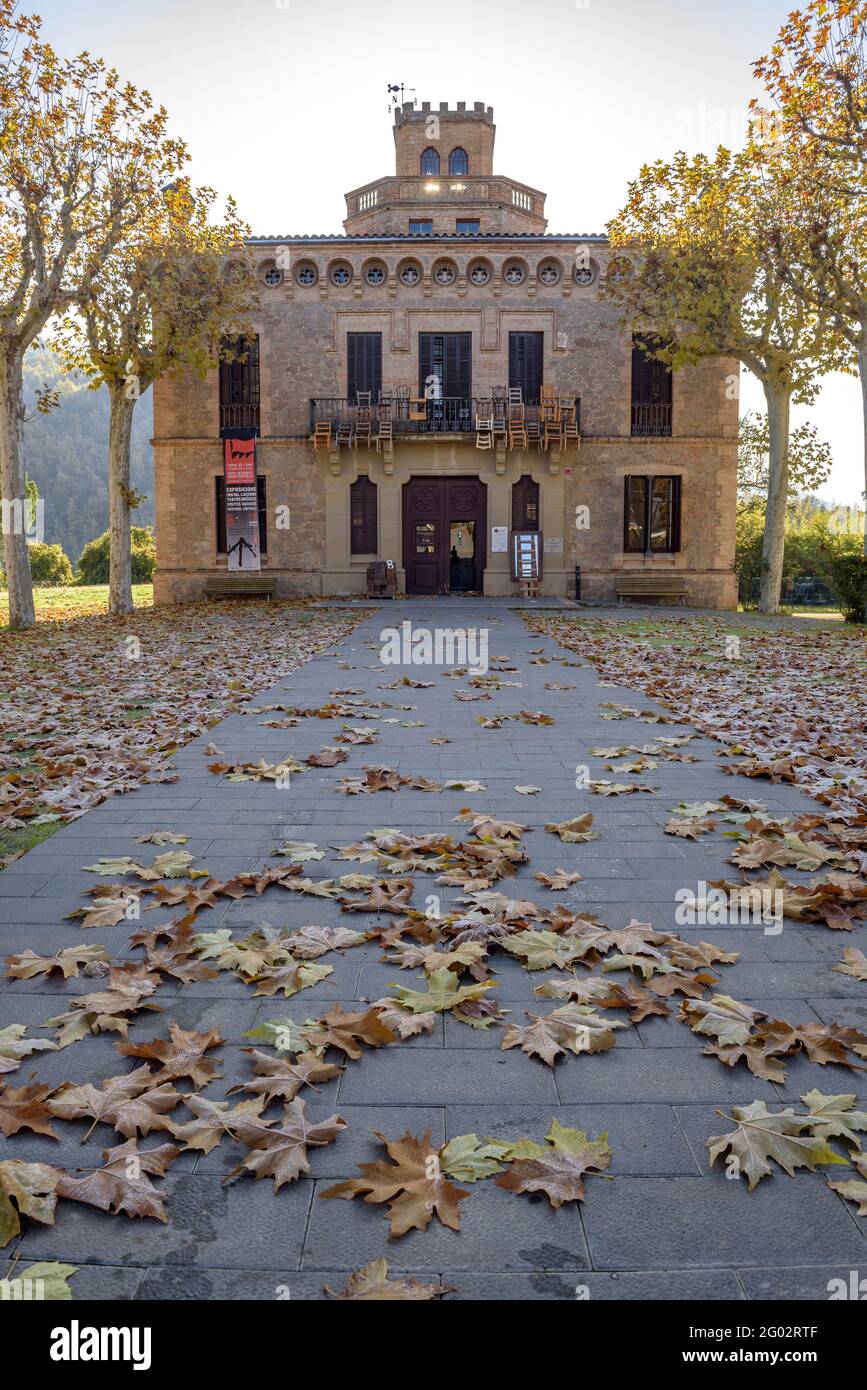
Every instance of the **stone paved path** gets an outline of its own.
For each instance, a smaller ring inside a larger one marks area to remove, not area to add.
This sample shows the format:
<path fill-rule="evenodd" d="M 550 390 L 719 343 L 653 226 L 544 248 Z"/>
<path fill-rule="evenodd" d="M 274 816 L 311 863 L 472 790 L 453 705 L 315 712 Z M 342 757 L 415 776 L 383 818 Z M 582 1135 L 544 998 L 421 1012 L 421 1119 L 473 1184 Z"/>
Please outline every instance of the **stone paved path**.
<path fill-rule="evenodd" d="M 767 1179 L 753 1192 L 707 1167 L 704 1140 L 731 1127 L 715 1112 L 733 1103 L 794 1101 L 809 1088 L 867 1095 L 861 1074 L 790 1059 L 785 1088 L 701 1056 L 702 1041 L 672 1019 L 654 1018 L 618 1033 L 616 1049 L 593 1057 L 567 1057 L 554 1071 L 517 1050 L 499 1051 L 500 1030 L 476 1031 L 446 1017 L 431 1035 L 366 1054 L 307 1103 L 314 1118 L 340 1112 L 350 1127 L 333 1146 L 311 1151 L 313 1175 L 274 1194 L 271 1181 L 220 1183 L 244 1152 L 226 1141 L 208 1156 L 180 1156 L 165 1181 L 170 1223 L 112 1217 L 76 1203 L 60 1203 L 55 1228 L 31 1225 L 22 1236 L 21 1263 L 56 1258 L 82 1267 L 74 1282 L 77 1297 L 274 1299 L 322 1297 L 322 1284 L 341 1287 L 348 1272 L 385 1253 L 394 1269 L 441 1277 L 467 1299 L 571 1299 L 580 1283 L 597 1299 L 827 1298 L 827 1281 L 866 1266 L 866 1226 L 817 1173 Z M 232 717 L 175 756 L 181 780 L 114 798 L 66 828 L 0 875 L 3 955 L 28 948 L 48 953 L 82 938 L 64 918 L 95 880 L 80 868 L 100 855 L 140 854 L 134 838 L 151 827 L 189 833 L 188 849 L 217 877 L 262 864 L 282 838 L 311 839 L 323 847 L 347 845 L 375 826 L 447 831 L 462 804 L 531 824 L 523 841 L 532 861 L 497 887 L 518 897 L 546 896 L 531 874 L 561 863 L 586 875 L 574 888 L 549 900 L 592 909 L 611 927 L 635 918 L 672 930 L 675 890 L 734 874 L 718 836 L 694 844 L 663 836 L 662 825 L 674 803 L 740 793 L 789 815 L 812 807 L 798 790 L 729 777 L 718 770 L 718 745 L 703 737 L 690 744 L 700 763 L 661 765 L 641 778 L 659 789 L 654 795 L 603 798 L 574 790 L 575 764 L 588 763 L 594 776 L 608 776 L 588 752 L 594 744 L 644 743 L 660 730 L 634 720 L 602 721 L 598 703 L 609 698 L 648 708 L 646 697 L 600 685 L 592 668 L 561 667 L 562 648 L 536 637 L 504 602 L 453 600 L 446 605 L 418 600 L 383 607 L 330 655 L 321 655 L 258 698 L 318 705 L 333 687 L 357 686 L 372 696 L 414 704 L 423 729 L 382 723 L 377 745 L 352 749 L 349 763 L 293 777 L 291 789 L 217 779 L 205 770 L 204 743 L 214 740 L 232 760 L 306 755 L 333 740 L 334 724 L 309 718 L 288 732 L 265 729 L 253 713 Z M 437 1225 L 389 1243 L 383 1207 L 319 1201 L 316 1190 L 382 1153 L 370 1129 L 392 1136 L 431 1129 L 437 1142 L 459 1133 L 541 1138 L 554 1114 L 565 1124 L 609 1133 L 616 1181 L 588 1180 L 587 1202 L 553 1211 L 545 1200 L 514 1196 L 485 1181 L 463 1203 L 460 1235 Z M 214 1099 L 246 1075 L 244 1031 L 270 1017 L 315 1017 L 336 1001 L 375 1000 L 414 977 L 382 962 L 377 943 L 327 957 L 334 975 L 288 1001 L 261 999 L 234 977 L 158 991 L 163 1014 L 141 1014 L 129 1030 L 134 1041 L 165 1034 L 171 1017 L 188 1028 L 221 1030 L 224 1078 L 205 1092 Z M 830 970 L 841 954 L 840 935 L 789 923 L 778 937 L 756 927 L 681 929 L 686 940 L 711 939 L 742 954 L 736 966 L 721 969 L 721 990 L 793 1022 L 818 1019 L 867 1026 L 866 986 Z M 409 617 L 414 625 L 487 626 L 491 653 L 512 659 L 522 689 L 505 688 L 489 703 L 460 703 L 440 670 L 413 669 L 433 689 L 384 692 L 377 687 L 399 671 L 376 667 L 381 628 Z M 261 900 L 226 901 L 199 916 L 200 929 L 364 923 L 332 902 L 270 890 Z M 479 777 L 485 793 L 412 791 L 348 798 L 334 793 L 335 782 L 368 761 L 435 778 Z M 45 1082 L 93 1080 L 127 1068 L 108 1033 L 23 1064 L 13 1084 L 35 1072 Z M 103 1125 L 82 1145 L 86 1123 L 60 1126 L 62 1142 L 26 1135 L 0 1142 L 0 1155 L 72 1166 L 93 1164 L 115 1136 Z M 0 1025 L 27 1022 L 34 1034 L 67 995 L 92 989 L 91 980 L 6 982 L 0 983 Z M 547 972 L 529 974 L 499 952 L 494 957 L 498 1000 L 518 1022 Z M 542 824 L 590 809 L 601 836 L 587 845 L 563 846 Z M 524 708 L 551 713 L 555 725 L 480 730 L 478 713 Z M 447 910 L 457 894 L 417 874 L 415 902 L 438 890 Z M 329 858 L 305 867 L 323 878 L 355 867 Z M 85 934 L 119 951 L 126 927 Z M 528 649 L 542 645 L 552 662 L 528 665 Z M 540 785 L 543 795 L 523 798 L 512 789 L 523 782 Z M 544 690 L 552 679 L 578 687 L 569 693 Z M 453 742 L 433 747 L 428 739 L 442 732 Z M 863 928 L 844 943 L 865 946 Z M 173 914 L 148 912 L 149 926 Z"/>

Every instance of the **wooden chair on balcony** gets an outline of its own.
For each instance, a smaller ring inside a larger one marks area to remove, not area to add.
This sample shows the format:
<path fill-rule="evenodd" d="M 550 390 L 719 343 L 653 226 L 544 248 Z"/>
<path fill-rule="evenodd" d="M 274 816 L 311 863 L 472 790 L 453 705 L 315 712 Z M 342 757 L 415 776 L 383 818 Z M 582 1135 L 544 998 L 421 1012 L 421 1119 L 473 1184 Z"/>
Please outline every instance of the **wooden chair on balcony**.
<path fill-rule="evenodd" d="M 384 416 L 380 418 L 377 435 L 374 438 L 374 442 L 377 452 L 383 451 L 387 454 L 390 453 L 393 447 L 393 425 L 391 419 Z"/>
<path fill-rule="evenodd" d="M 311 437 L 315 454 L 319 453 L 322 448 L 329 452 L 332 447 L 332 427 L 330 421 L 317 421 L 314 427 L 314 431 Z"/>
<path fill-rule="evenodd" d="M 528 443 L 528 447 L 534 443 L 540 451 L 542 447 L 542 425 L 540 421 L 536 420 L 526 420 L 525 425 Z"/>
<path fill-rule="evenodd" d="M 341 446 L 352 447 L 355 441 L 353 427 L 351 421 L 338 421 L 335 440 L 336 447 L 340 448 Z"/>
<path fill-rule="evenodd" d="M 408 419 L 411 421 L 425 421 L 427 418 L 427 408 L 428 402 L 426 397 L 408 397 Z"/>
<path fill-rule="evenodd" d="M 508 390 L 508 418 L 510 421 L 515 420 L 523 420 L 525 417 L 525 411 L 523 399 L 523 392 L 521 387 L 510 387 Z"/>
<path fill-rule="evenodd" d="M 560 420 L 566 423 L 574 422 L 576 411 L 576 396 L 562 396 L 557 398 L 558 411 Z"/>
<path fill-rule="evenodd" d="M 580 436 L 578 424 L 573 415 L 573 419 L 566 421 L 562 421 L 562 433 L 563 447 L 567 448 L 571 442 L 577 451 L 580 445 Z"/>
<path fill-rule="evenodd" d="M 508 436 L 510 449 L 520 448 L 526 450 L 528 447 L 528 438 L 525 420 L 510 420 L 508 424 Z"/>
<path fill-rule="evenodd" d="M 480 398 L 476 403 L 476 448 L 481 449 L 491 449 L 493 445 L 493 403 L 490 398 L 484 399 Z"/>
<path fill-rule="evenodd" d="M 365 409 L 370 410 L 372 406 L 372 391 L 369 390 L 365 391 L 356 391 L 356 404 L 360 410 Z"/>
<path fill-rule="evenodd" d="M 561 448 L 562 440 L 562 431 L 560 419 L 546 419 L 544 422 L 543 449 L 547 449 L 552 446 L 557 449 Z"/>

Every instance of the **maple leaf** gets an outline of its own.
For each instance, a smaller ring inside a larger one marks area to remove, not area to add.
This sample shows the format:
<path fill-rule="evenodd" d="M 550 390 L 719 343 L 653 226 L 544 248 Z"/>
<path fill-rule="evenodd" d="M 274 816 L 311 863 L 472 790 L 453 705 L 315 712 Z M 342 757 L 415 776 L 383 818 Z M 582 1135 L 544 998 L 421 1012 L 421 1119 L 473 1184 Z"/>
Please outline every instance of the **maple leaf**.
<path fill-rule="evenodd" d="M 532 1020 L 531 1025 L 510 1024 L 504 1035 L 500 1050 L 518 1046 L 530 1056 L 538 1056 L 550 1066 L 567 1050 L 577 1055 L 584 1053 L 596 1053 L 610 1049 L 615 1045 L 614 1030 L 625 1027 L 623 1023 L 601 1018 L 593 1007 L 570 1003 L 544 1016 L 527 1012 L 526 1016 Z"/>
<path fill-rule="evenodd" d="M 211 1048 L 222 1045 L 224 1041 L 217 1030 L 200 1033 L 184 1030 L 173 1019 L 169 1024 L 170 1040 L 156 1039 L 141 1043 L 116 1043 L 117 1050 L 123 1055 L 157 1061 L 160 1065 L 160 1070 L 152 1074 L 158 1081 L 182 1078 L 189 1078 L 197 1090 L 217 1076 L 217 1061 L 203 1055 Z"/>
<path fill-rule="evenodd" d="M 835 972 L 850 976 L 861 981 L 867 982 L 867 956 L 857 948 L 843 947 L 843 961 L 832 968 Z"/>
<path fill-rule="evenodd" d="M 135 894 L 123 892 L 119 894 L 98 895 L 94 903 L 86 907 L 79 908 L 66 915 L 65 920 L 80 920 L 81 929 L 113 926 L 126 919 L 138 901 Z"/>
<path fill-rule="evenodd" d="M 317 1083 L 326 1082 L 341 1074 L 343 1069 L 334 1064 L 326 1063 L 313 1051 L 301 1052 L 293 1063 L 254 1049 L 244 1049 L 251 1057 L 257 1079 L 244 1082 L 228 1089 L 227 1095 L 245 1090 L 266 1099 L 267 1103 L 279 1099 L 287 1102 L 293 1100 L 304 1085 L 308 1085 L 315 1089 Z"/>
<path fill-rule="evenodd" d="M 425 990 L 414 990 L 398 985 L 390 986 L 396 990 L 396 999 L 400 1006 L 415 1013 L 442 1012 L 454 1009 L 465 1002 L 480 999 L 488 989 L 494 988 L 494 981 L 485 981 L 461 987 L 454 973 L 447 966 L 431 972 L 427 978 Z"/>
<path fill-rule="evenodd" d="M 322 1146 L 334 1142 L 347 1123 L 336 1113 L 323 1121 L 311 1124 L 306 1118 L 306 1105 L 303 1099 L 297 1098 L 284 1105 L 282 1121 L 267 1121 L 256 1115 L 238 1113 L 242 1107 L 236 1108 L 233 1126 L 236 1137 L 253 1151 L 229 1174 L 230 1179 L 245 1169 L 252 1171 L 257 1180 L 267 1177 L 273 1178 L 275 1193 L 286 1183 L 297 1180 L 302 1174 L 310 1171 L 307 1153 L 308 1146 Z"/>
<path fill-rule="evenodd" d="M 375 1007 L 363 1012 L 345 1013 L 338 1003 L 311 1028 L 304 1028 L 304 1036 L 314 1046 L 323 1048 L 334 1046 L 345 1052 L 350 1059 L 357 1060 L 362 1054 L 357 1040 L 361 1040 L 369 1046 L 376 1047 L 387 1045 L 396 1041 L 395 1033 L 385 1025 Z"/>
<path fill-rule="evenodd" d="M 537 872 L 534 877 L 552 891 L 564 891 L 583 878 L 581 874 L 567 871 L 561 867 L 557 867 L 552 875 L 542 871 Z"/>
<path fill-rule="evenodd" d="M 61 974 L 64 979 L 78 977 L 81 969 L 109 959 L 109 955 L 104 946 L 83 944 L 60 949 L 53 956 L 41 957 L 29 949 L 18 955 L 12 955 L 6 958 L 7 976 L 18 979 L 28 979 L 41 974 L 47 978 L 56 972 Z"/>
<path fill-rule="evenodd" d="M 499 944 L 510 953 L 522 957 L 526 968 L 532 971 L 555 966 L 565 970 L 576 960 L 584 956 L 592 944 L 579 938 L 569 938 L 550 931 L 524 930 L 508 937 Z"/>
<path fill-rule="evenodd" d="M 78 1271 L 78 1267 L 58 1262 L 38 1262 L 22 1269 L 16 1276 L 26 1288 L 28 1284 L 38 1291 L 37 1297 L 42 1301 L 70 1301 L 74 1297 L 67 1281 Z"/>
<path fill-rule="evenodd" d="M 367 896 L 355 899 L 340 897 L 341 911 L 388 912 L 398 914 L 405 914 L 410 907 L 414 889 L 412 880 L 397 880 L 390 884 L 381 880 L 374 885 Z"/>
<path fill-rule="evenodd" d="M 12 1024 L 0 1030 L 0 1075 L 9 1073 L 17 1069 L 23 1060 L 35 1052 L 51 1050 L 57 1050 L 57 1044 L 48 1040 L 25 1038 L 26 1025 Z"/>
<path fill-rule="evenodd" d="M 57 1047 L 64 1048 L 93 1032 L 116 1031 L 126 1036 L 129 1022 L 127 1015 L 142 1009 L 159 1009 L 158 1005 L 148 1002 L 148 998 L 155 991 L 158 981 L 143 974 L 137 978 L 125 967 L 117 967 L 110 972 L 107 989 L 76 997 L 71 1000 L 71 1008 L 66 1012 L 47 1020 L 43 1026 L 57 1028 Z"/>
<path fill-rule="evenodd" d="M 749 1038 L 753 1024 L 759 1019 L 766 1017 L 763 1013 L 725 995 L 714 994 L 710 1001 L 696 1000 L 686 1000 L 681 1003 L 681 1014 L 694 1032 L 716 1037 L 722 1044 L 745 1044 Z"/>
<path fill-rule="evenodd" d="M 163 1176 L 180 1151 L 175 1145 L 167 1144 L 141 1151 L 132 1137 L 123 1144 L 102 1152 L 104 1164 L 77 1178 L 67 1173 L 61 1174 L 56 1186 L 57 1196 L 117 1213 L 124 1212 L 131 1217 L 150 1217 L 163 1222 L 167 1220 L 163 1196 L 155 1190 L 147 1175 Z"/>
<path fill-rule="evenodd" d="M 294 862 L 303 862 L 311 860 L 320 860 L 325 857 L 325 852 L 317 847 L 316 842 L 286 841 L 283 845 L 276 848 L 271 851 L 272 856 L 283 856 Z"/>
<path fill-rule="evenodd" d="M 831 1149 L 824 1137 L 803 1133 L 811 1126 L 812 1116 L 798 1115 L 790 1108 L 774 1113 L 769 1112 L 764 1101 L 758 1100 L 745 1107 L 732 1107 L 732 1119 L 738 1123 L 736 1129 L 724 1135 L 709 1138 L 706 1142 L 712 1167 L 719 1156 L 727 1152 L 737 1159 L 740 1170 L 747 1178 L 749 1191 L 753 1190 L 759 1181 L 772 1173 L 771 1158 L 775 1161 L 792 1177 L 797 1167 L 805 1167 L 813 1171 L 818 1165 L 846 1163 L 843 1159 Z"/>
<path fill-rule="evenodd" d="M 577 817 L 554 823 L 547 823 L 544 828 L 547 832 L 558 835 L 560 839 L 566 843 L 582 843 L 599 837 L 596 832 L 591 830 L 593 819 L 592 812 Z"/>
<path fill-rule="evenodd" d="M 145 1067 L 119 1076 L 103 1079 L 100 1089 L 89 1083 L 81 1085 L 66 1082 L 57 1090 L 48 1104 L 50 1114 L 65 1120 L 91 1118 L 93 1122 L 82 1141 L 86 1139 L 98 1122 L 109 1124 L 127 1139 L 171 1127 L 164 1117 L 165 1113 L 175 1108 L 182 1099 L 181 1093 L 169 1084 L 155 1085 L 155 1075 Z"/>
<path fill-rule="evenodd" d="M 42 1163 L 30 1163 L 13 1159 L 0 1162 L 0 1249 L 4 1248 L 20 1231 L 20 1215 L 25 1215 L 43 1224 L 53 1225 L 58 1183 L 63 1175 L 61 1170 Z"/>
<path fill-rule="evenodd" d="M 867 1113 L 853 1109 L 857 1097 L 853 1094 L 824 1095 L 815 1088 L 800 1097 L 813 1117 L 811 1128 L 814 1134 L 827 1138 L 837 1137 L 842 1138 L 860 1150 L 861 1144 L 856 1131 L 864 1132 L 867 1128 Z"/>
<path fill-rule="evenodd" d="M 683 838 L 697 839 L 704 834 L 716 828 L 716 823 L 712 820 L 699 818 L 679 819 L 673 817 L 666 822 L 664 829 L 664 833 Z"/>
<path fill-rule="evenodd" d="M 441 1150 L 439 1155 L 441 1168 L 446 1175 L 459 1181 L 474 1182 L 494 1175 L 503 1171 L 503 1160 L 510 1152 L 510 1144 L 493 1139 L 479 1140 L 475 1133 L 453 1137 Z"/>
<path fill-rule="evenodd" d="M 184 1143 L 185 1151 L 198 1150 L 208 1155 L 221 1141 L 225 1134 L 234 1139 L 236 1135 L 236 1121 L 239 1116 L 258 1116 L 264 1102 L 259 1098 L 242 1102 L 232 1109 L 227 1101 L 214 1101 L 200 1095 L 192 1094 L 183 1097 L 184 1104 L 195 1118 L 190 1121 L 180 1123 L 176 1120 L 168 1120 L 164 1126 L 174 1138 Z"/>
<path fill-rule="evenodd" d="M 43 1134 L 53 1139 L 60 1138 L 50 1126 L 51 1112 L 45 1103 L 46 1097 L 51 1094 L 51 1086 L 35 1083 L 15 1089 L 9 1086 L 0 1086 L 0 1130 L 7 1138 L 25 1129 L 38 1134 Z"/>
<path fill-rule="evenodd" d="M 403 1008 L 392 999 L 386 998 L 375 1001 L 373 1006 L 377 1011 L 383 1024 L 401 1038 L 416 1036 L 424 1032 L 431 1032 L 436 1022 L 437 1016 L 435 1011 L 415 1013 Z"/>
<path fill-rule="evenodd" d="M 390 1161 L 382 1160 L 358 1165 L 363 1177 L 341 1182 L 321 1193 L 323 1199 L 351 1199 L 362 1194 L 366 1203 L 388 1203 L 390 1218 L 390 1238 L 397 1237 L 412 1229 L 426 1230 L 435 1214 L 442 1224 L 454 1230 L 460 1230 L 459 1203 L 470 1194 L 443 1177 L 438 1150 L 431 1147 L 429 1130 L 419 1139 L 407 1132 L 402 1138 L 390 1141 L 378 1131 L 372 1131 L 385 1147 Z"/>
<path fill-rule="evenodd" d="M 345 1287 L 340 1293 L 335 1293 L 328 1285 L 323 1289 L 334 1298 L 343 1301 L 429 1301 L 454 1291 L 451 1286 L 435 1284 L 425 1284 L 411 1278 L 405 1280 L 388 1278 L 388 1265 L 384 1259 L 379 1259 L 352 1273 Z"/>
<path fill-rule="evenodd" d="M 256 975 L 253 980 L 257 987 L 255 993 L 270 997 L 280 992 L 288 998 L 306 988 L 313 986 L 334 972 L 331 965 L 321 965 L 314 962 L 298 962 L 290 959 L 286 963 L 272 967 L 268 970 Z"/>
<path fill-rule="evenodd" d="M 506 1171 L 495 1179 L 497 1186 L 518 1193 L 544 1192 L 553 1208 L 558 1208 L 566 1202 L 585 1200 L 584 1176 L 589 1172 L 601 1172 L 609 1166 L 611 1155 L 606 1132 L 591 1140 L 584 1131 L 561 1126 L 556 1119 L 552 1119 L 546 1145 L 533 1146 L 536 1151 L 532 1156 L 512 1158 Z"/>
<path fill-rule="evenodd" d="M 164 830 L 155 830 L 146 834 L 136 837 L 136 842 L 146 844 L 154 844 L 160 846 L 167 844 L 186 844 L 189 838 L 187 835 Z"/>
<path fill-rule="evenodd" d="M 362 944 L 366 938 L 364 933 L 341 927 L 323 927 L 316 925 L 310 925 L 292 933 L 286 940 L 286 944 L 294 959 L 300 960 L 313 959 L 332 950 L 341 950 Z"/>

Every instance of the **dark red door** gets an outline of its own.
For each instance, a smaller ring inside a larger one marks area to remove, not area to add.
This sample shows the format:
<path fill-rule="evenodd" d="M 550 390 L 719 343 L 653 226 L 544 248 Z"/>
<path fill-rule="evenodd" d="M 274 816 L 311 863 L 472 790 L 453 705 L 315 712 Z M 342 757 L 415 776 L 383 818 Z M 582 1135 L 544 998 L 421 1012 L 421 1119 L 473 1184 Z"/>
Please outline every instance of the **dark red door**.
<path fill-rule="evenodd" d="M 472 588 L 481 593 L 486 559 L 486 487 L 478 478 L 412 478 L 403 488 L 403 556 L 408 593 L 437 595 L 450 593 L 450 574 L 465 573 L 470 562 L 472 573 Z M 462 553 L 467 551 L 467 534 L 473 532 L 472 554 L 466 556 L 463 566 L 452 566 L 453 550 L 459 527 Z"/>

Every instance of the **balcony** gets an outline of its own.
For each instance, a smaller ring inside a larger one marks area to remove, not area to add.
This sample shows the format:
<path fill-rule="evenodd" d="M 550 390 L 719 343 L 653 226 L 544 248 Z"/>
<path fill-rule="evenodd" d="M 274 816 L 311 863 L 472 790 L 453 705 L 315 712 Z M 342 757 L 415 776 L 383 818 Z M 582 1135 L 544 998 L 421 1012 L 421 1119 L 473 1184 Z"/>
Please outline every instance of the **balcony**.
<path fill-rule="evenodd" d="M 493 419 L 495 424 L 507 430 L 511 410 L 506 399 L 446 397 L 428 400 L 394 397 L 372 407 L 359 407 L 345 398 L 317 398 L 310 401 L 310 433 L 314 434 L 317 423 L 330 423 L 333 435 L 337 435 L 339 426 L 349 427 L 356 433 L 359 420 L 372 422 L 375 431 L 381 420 L 391 421 L 394 436 L 445 434 L 472 434 L 476 432 L 478 419 Z M 529 426 L 538 425 L 541 433 L 547 418 L 552 419 L 552 408 L 538 405 L 525 405 L 520 408 L 511 407 L 513 419 L 520 409 L 522 420 Z M 580 427 L 580 401 L 575 401 L 576 422 Z"/>
<path fill-rule="evenodd" d="M 632 436 L 672 436 L 672 403 L 668 402 L 642 403 L 632 402 L 632 417 L 631 432 Z"/>
<path fill-rule="evenodd" d="M 257 400 L 257 403 L 235 404 L 220 404 L 220 423 L 221 437 L 235 430 L 255 430 L 258 435 L 260 427 L 260 408 Z"/>

